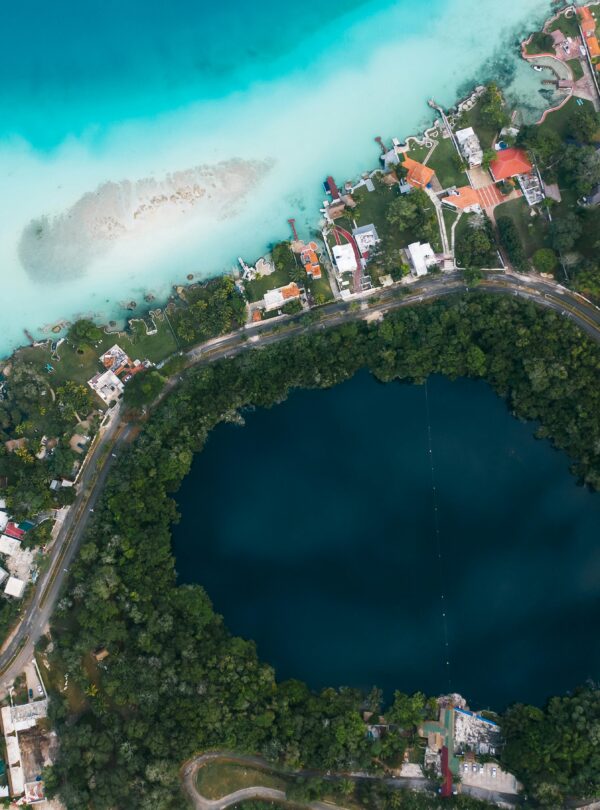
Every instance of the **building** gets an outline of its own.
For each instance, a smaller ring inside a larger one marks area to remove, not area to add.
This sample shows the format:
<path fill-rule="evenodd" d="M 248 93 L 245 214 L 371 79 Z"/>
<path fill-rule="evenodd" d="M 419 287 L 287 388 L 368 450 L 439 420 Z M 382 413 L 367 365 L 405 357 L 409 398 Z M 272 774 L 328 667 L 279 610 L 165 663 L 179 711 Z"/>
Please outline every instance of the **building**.
<path fill-rule="evenodd" d="M 591 58 L 600 57 L 600 44 L 597 37 L 596 28 L 596 20 L 590 7 L 586 6 L 582 6 L 578 10 L 581 28 L 583 32 Z"/>
<path fill-rule="evenodd" d="M 518 176 L 519 185 L 525 198 L 530 206 L 538 204 L 546 197 L 539 177 L 536 171 L 532 171 L 531 173 Z"/>
<path fill-rule="evenodd" d="M 450 206 L 454 209 L 465 213 L 474 212 L 481 212 L 481 207 L 478 192 L 470 186 L 463 186 L 449 193 L 443 200 L 444 203 Z"/>
<path fill-rule="evenodd" d="M 412 274 L 419 277 L 427 273 L 429 268 L 437 264 L 437 260 L 434 251 L 429 243 L 420 243 L 416 242 L 408 246 L 407 252 Z"/>
<path fill-rule="evenodd" d="M 495 183 L 525 174 L 531 174 L 533 167 L 525 151 L 518 148 L 508 148 L 498 152 L 495 158 L 490 165 L 490 170 Z"/>
<path fill-rule="evenodd" d="M 435 175 L 434 170 L 406 156 L 405 155 L 403 166 L 407 171 L 407 175 L 406 179 L 408 184 L 415 188 L 423 189 L 429 185 Z"/>
<path fill-rule="evenodd" d="M 1 584 L 9 577 L 9 573 L 7 571 L 0 567 L 0 584 Z"/>
<path fill-rule="evenodd" d="M 15 538 L 13 538 L 5 534 L 0 537 L 0 553 L 1 553 L 7 556 L 13 556 L 17 554 L 21 549 L 21 542 Z"/>
<path fill-rule="evenodd" d="M 352 235 L 358 247 L 360 253 L 364 259 L 368 259 L 369 254 L 374 246 L 380 241 L 374 224 L 370 224 L 356 228 L 352 231 Z"/>
<path fill-rule="evenodd" d="M 264 297 L 264 307 L 267 312 L 277 309 L 291 301 L 299 299 L 301 291 L 296 283 L 294 282 L 267 292 Z"/>
<path fill-rule="evenodd" d="M 26 582 L 10 575 L 4 589 L 4 594 L 18 599 L 22 597 L 26 587 Z"/>
<path fill-rule="evenodd" d="M 52 763 L 51 748 L 57 749 L 56 736 L 54 732 L 48 733 L 35 728 L 38 721 L 48 716 L 48 701 L 46 699 L 23 704 L 3 707 L 1 711 L 2 723 L 6 748 L 10 791 L 10 796 L 17 797 L 25 793 L 25 798 L 30 804 L 44 800 L 44 784 L 40 777 L 41 772 L 44 766 Z"/>
<path fill-rule="evenodd" d="M 300 254 L 301 261 L 308 276 L 314 280 L 320 279 L 322 277 L 322 273 L 317 252 L 317 244 L 312 242 L 304 248 L 303 248 Z"/>
<path fill-rule="evenodd" d="M 338 245 L 333 246 L 333 254 L 336 266 L 340 273 L 355 273 L 358 267 L 354 247 L 348 243 Z"/>
<path fill-rule="evenodd" d="M 465 159 L 471 167 L 480 166 L 483 161 L 483 151 L 479 139 L 471 126 L 457 131 L 455 136 L 462 154 Z"/>
<path fill-rule="evenodd" d="M 117 344 L 115 344 L 100 357 L 100 361 L 105 369 L 113 371 L 117 376 L 124 370 L 133 366 L 134 364 L 124 350 Z"/>
<path fill-rule="evenodd" d="M 112 370 L 108 370 L 103 373 L 99 373 L 89 380 L 88 384 L 92 389 L 107 405 L 118 400 L 122 395 L 125 386 Z"/>

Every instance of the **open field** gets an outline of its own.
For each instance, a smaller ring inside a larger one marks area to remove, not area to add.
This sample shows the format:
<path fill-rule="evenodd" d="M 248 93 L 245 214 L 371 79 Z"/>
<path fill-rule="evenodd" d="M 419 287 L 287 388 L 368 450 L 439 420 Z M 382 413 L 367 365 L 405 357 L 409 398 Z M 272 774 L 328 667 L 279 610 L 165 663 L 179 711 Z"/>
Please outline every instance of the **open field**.
<path fill-rule="evenodd" d="M 495 209 L 495 216 L 496 220 L 503 216 L 508 216 L 514 223 L 519 234 L 525 254 L 529 259 L 539 249 L 548 246 L 547 224 L 539 214 L 535 218 L 530 215 L 531 210 L 523 197 L 502 204 Z"/>
<path fill-rule="evenodd" d="M 432 154 L 427 164 L 430 167 L 435 170 L 438 179 L 443 188 L 447 188 L 454 185 L 461 186 L 467 184 L 468 180 L 465 172 L 460 168 L 458 163 L 459 157 L 451 138 L 446 139 L 441 139 Z"/>
<path fill-rule="evenodd" d="M 249 301 L 254 302 L 261 300 L 267 291 L 289 284 L 293 279 L 286 268 L 277 269 L 269 275 L 258 277 L 252 281 L 245 282 L 245 290 Z"/>
<path fill-rule="evenodd" d="M 577 105 L 577 99 L 573 97 L 560 109 L 549 114 L 544 122 L 540 126 L 543 131 L 554 130 L 563 141 L 567 137 L 571 119 L 573 115 L 579 107 L 583 108 L 588 107 L 593 111 L 593 105 L 588 100 L 583 100 L 583 105 Z"/>
<path fill-rule="evenodd" d="M 554 21 L 549 27 L 549 31 L 561 30 L 566 37 L 577 37 L 579 33 L 578 23 L 576 17 L 566 18 L 563 14 L 559 19 Z"/>
<path fill-rule="evenodd" d="M 207 799 L 218 799 L 243 788 L 261 786 L 285 791 L 287 786 L 286 780 L 269 771 L 251 767 L 236 763 L 215 761 L 208 763 L 199 769 L 196 783 L 198 791 Z"/>

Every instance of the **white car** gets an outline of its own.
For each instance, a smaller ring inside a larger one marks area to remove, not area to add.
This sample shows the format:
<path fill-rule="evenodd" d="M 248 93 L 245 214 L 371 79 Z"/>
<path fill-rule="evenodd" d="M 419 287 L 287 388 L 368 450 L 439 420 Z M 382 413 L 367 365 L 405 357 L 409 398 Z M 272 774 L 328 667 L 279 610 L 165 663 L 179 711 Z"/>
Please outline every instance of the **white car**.
<path fill-rule="evenodd" d="M 469 768 L 468 764 L 466 763 L 464 763 L 463 768 L 464 772 L 468 772 Z"/>
<path fill-rule="evenodd" d="M 496 767 L 492 767 L 491 772 L 492 778 L 496 778 L 497 776 L 497 769 Z"/>
<path fill-rule="evenodd" d="M 478 765 L 474 763 L 472 766 L 472 771 L 475 773 L 477 773 L 478 769 Z"/>

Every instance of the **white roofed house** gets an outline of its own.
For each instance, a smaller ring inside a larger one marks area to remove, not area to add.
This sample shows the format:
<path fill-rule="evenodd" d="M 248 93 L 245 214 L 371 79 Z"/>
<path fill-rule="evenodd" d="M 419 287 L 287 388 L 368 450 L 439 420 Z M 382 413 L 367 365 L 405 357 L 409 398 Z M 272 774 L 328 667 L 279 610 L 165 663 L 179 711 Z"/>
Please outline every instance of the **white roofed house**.
<path fill-rule="evenodd" d="M 294 281 L 289 284 L 266 292 L 264 296 L 264 307 L 267 312 L 280 308 L 291 301 L 299 299 L 301 295 L 301 290 Z"/>
<path fill-rule="evenodd" d="M 27 583 L 17 577 L 9 576 L 9 577 L 4 589 L 4 594 L 18 599 L 23 596 Z"/>
<path fill-rule="evenodd" d="M 463 156 L 470 166 L 481 166 L 483 161 L 483 150 L 477 136 L 472 127 L 469 127 L 456 131 L 455 136 Z"/>
<path fill-rule="evenodd" d="M 333 248 L 333 254 L 336 266 L 340 273 L 354 273 L 358 267 L 355 255 L 354 247 L 351 244 L 347 243 L 346 244 L 336 245 Z"/>
<path fill-rule="evenodd" d="M 2 535 L 0 538 L 0 553 L 4 554 L 7 556 L 15 556 L 21 549 L 21 542 L 14 538 L 10 537 L 6 535 Z"/>
<path fill-rule="evenodd" d="M 419 277 L 425 275 L 431 267 L 437 264 L 437 258 L 430 244 L 415 242 L 408 246 L 407 253 L 411 270 L 414 275 Z"/>
<path fill-rule="evenodd" d="M 370 253 L 374 246 L 380 242 L 377 231 L 374 224 L 370 224 L 353 229 L 352 233 L 361 255 L 364 259 L 368 259 Z"/>
<path fill-rule="evenodd" d="M 112 370 L 108 370 L 103 373 L 99 373 L 89 380 L 88 385 L 107 405 L 119 399 L 123 392 L 125 386 Z"/>

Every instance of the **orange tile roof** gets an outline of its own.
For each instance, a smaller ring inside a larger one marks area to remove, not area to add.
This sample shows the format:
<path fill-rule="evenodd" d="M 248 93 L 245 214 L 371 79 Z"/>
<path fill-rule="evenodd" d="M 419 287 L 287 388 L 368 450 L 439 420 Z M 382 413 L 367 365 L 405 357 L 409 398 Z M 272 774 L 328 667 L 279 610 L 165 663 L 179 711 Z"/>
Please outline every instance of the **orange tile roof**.
<path fill-rule="evenodd" d="M 296 283 L 293 282 L 281 288 L 281 293 L 284 299 L 288 299 L 300 296 L 300 290 Z"/>
<path fill-rule="evenodd" d="M 253 322 L 257 322 L 262 320 L 262 314 L 260 310 L 259 309 L 255 309 L 252 314 L 252 320 Z"/>
<path fill-rule="evenodd" d="M 580 17 L 581 27 L 586 37 L 588 37 L 595 34 L 596 28 L 596 21 L 591 11 L 588 7 L 581 7 L 578 11 Z"/>
<path fill-rule="evenodd" d="M 479 203 L 479 197 L 476 191 L 470 186 L 466 186 L 457 189 L 457 193 L 444 198 L 444 201 L 452 205 L 461 210 L 463 210 Z"/>
<path fill-rule="evenodd" d="M 588 37 L 587 42 L 590 54 L 592 58 L 599 57 L 600 55 L 600 44 L 596 35 Z"/>
<path fill-rule="evenodd" d="M 308 264 L 306 267 L 306 271 L 308 275 L 312 276 L 313 279 L 318 279 L 322 277 L 321 269 L 318 263 L 316 264 Z"/>
<path fill-rule="evenodd" d="M 403 165 L 408 171 L 407 178 L 407 182 L 414 187 L 422 188 L 428 185 L 431 181 L 435 174 L 434 170 L 406 156 Z"/>
<path fill-rule="evenodd" d="M 532 171 L 532 166 L 525 151 L 517 148 L 510 148 L 498 152 L 497 157 L 492 161 L 490 166 L 493 176 L 496 181 L 505 180 L 520 174 L 526 174 Z"/>

